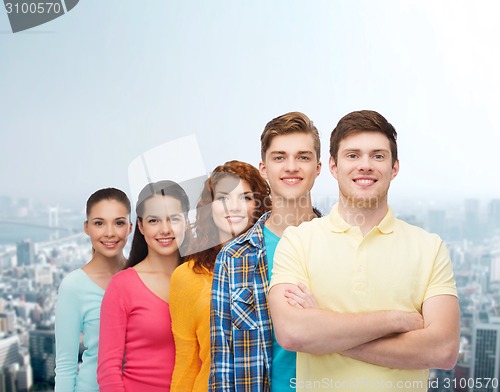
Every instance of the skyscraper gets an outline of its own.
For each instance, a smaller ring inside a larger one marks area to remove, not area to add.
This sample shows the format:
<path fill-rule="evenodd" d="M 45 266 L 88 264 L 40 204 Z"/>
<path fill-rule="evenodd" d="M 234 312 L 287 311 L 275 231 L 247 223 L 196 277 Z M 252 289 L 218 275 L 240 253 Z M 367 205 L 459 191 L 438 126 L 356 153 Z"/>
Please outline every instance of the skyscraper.
<path fill-rule="evenodd" d="M 54 383 L 55 370 L 55 335 L 54 330 L 44 330 L 39 329 L 29 332 L 30 351 L 31 359 L 31 364 L 33 371 L 35 382 L 45 382 Z"/>
<path fill-rule="evenodd" d="M 24 240 L 17 244 L 17 266 L 28 265 L 33 265 L 35 260 L 35 256 L 34 245 L 32 241 L 28 239 L 29 240 Z"/>
<path fill-rule="evenodd" d="M 480 221 L 479 200 L 475 199 L 465 199 L 465 222 L 464 233 L 465 237 L 469 240 L 474 241 L 480 238 L 482 233 L 486 231 L 485 229 L 480 226 Z"/>
<path fill-rule="evenodd" d="M 488 217 L 489 229 L 493 231 L 498 230 L 500 229 L 500 199 L 494 199 L 489 202 L 488 207 Z"/>
<path fill-rule="evenodd" d="M 496 323 L 479 323 L 474 327 L 473 340 L 473 346 L 472 348 L 474 357 L 472 362 L 471 377 L 474 380 L 484 380 L 488 379 L 496 381 L 487 386 L 483 385 L 479 388 L 476 384 L 470 391 L 475 392 L 495 392 L 499 391 L 498 385 L 498 381 L 500 377 L 500 324 Z"/>

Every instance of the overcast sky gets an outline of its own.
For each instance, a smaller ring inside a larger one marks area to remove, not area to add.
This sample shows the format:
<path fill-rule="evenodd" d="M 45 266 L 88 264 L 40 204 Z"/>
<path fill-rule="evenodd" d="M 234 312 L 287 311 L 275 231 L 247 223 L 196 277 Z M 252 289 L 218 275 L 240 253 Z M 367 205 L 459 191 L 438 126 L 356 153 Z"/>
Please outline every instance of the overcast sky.
<path fill-rule="evenodd" d="M 11 33 L 6 12 L 0 9 L 0 195 L 27 197 L 63 204 L 82 205 L 90 193 L 104 186 L 118 186 L 128 191 L 127 166 L 141 153 L 181 136 L 196 135 L 207 171 L 228 160 L 239 159 L 258 165 L 260 133 L 269 120 L 288 111 L 303 111 L 316 123 L 322 137 L 324 169 L 315 187 L 317 194 L 337 194 L 336 184 L 327 169 L 329 134 L 340 118 L 350 111 L 370 108 L 384 115 L 398 130 L 401 170 L 392 186 L 393 197 L 433 199 L 500 198 L 499 166 L 500 128 L 498 117 L 500 110 L 500 7 L 497 1 L 350 0 L 166 1 L 81 0 L 71 12 L 45 25 L 15 34 Z M 181 170 L 186 163 L 177 159 L 168 170 Z"/>

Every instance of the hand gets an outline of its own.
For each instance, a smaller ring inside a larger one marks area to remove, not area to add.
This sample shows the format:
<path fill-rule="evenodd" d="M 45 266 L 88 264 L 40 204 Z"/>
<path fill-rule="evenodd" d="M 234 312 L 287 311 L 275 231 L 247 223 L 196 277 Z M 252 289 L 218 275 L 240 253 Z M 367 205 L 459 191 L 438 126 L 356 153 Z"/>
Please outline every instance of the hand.
<path fill-rule="evenodd" d="M 292 289 L 287 289 L 284 294 L 287 299 L 288 303 L 292 306 L 300 308 L 320 308 L 316 301 L 313 295 L 309 290 L 305 284 L 298 282 L 296 289 L 290 290 Z"/>
<path fill-rule="evenodd" d="M 422 316 L 419 312 L 415 312 L 393 311 L 394 315 L 396 318 L 396 325 L 399 325 L 399 332 L 402 333 L 424 328 L 424 321 Z"/>

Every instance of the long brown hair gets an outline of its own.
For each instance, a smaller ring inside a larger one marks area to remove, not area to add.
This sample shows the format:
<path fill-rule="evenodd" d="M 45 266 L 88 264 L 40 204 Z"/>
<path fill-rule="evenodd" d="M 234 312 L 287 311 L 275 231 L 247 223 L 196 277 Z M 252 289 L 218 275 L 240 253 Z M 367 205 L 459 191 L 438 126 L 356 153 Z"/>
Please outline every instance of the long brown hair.
<path fill-rule="evenodd" d="M 212 212 L 211 208 L 207 208 L 214 200 L 214 190 L 217 183 L 224 177 L 224 173 L 235 175 L 249 184 L 252 191 L 253 191 L 256 204 L 256 209 L 252 217 L 251 225 L 253 225 L 263 213 L 267 212 L 270 208 L 270 190 L 268 185 L 254 166 L 244 162 L 233 160 L 226 163 L 215 168 L 205 183 L 197 205 L 196 222 L 195 226 L 196 240 L 193 241 L 192 253 L 189 258 L 194 261 L 193 270 L 198 273 L 203 273 L 205 269 L 209 271 L 213 271 L 214 266 L 217 255 L 222 247 L 219 240 L 219 232 L 213 220 Z M 218 244 L 214 246 L 210 245 Z"/>
<path fill-rule="evenodd" d="M 174 181 L 167 180 L 163 180 L 153 183 L 147 184 L 141 191 L 138 197 L 136 208 L 137 221 L 134 233 L 132 244 L 128 261 L 125 266 L 124 269 L 134 266 L 146 258 L 148 254 L 148 248 L 144 236 L 140 231 L 138 222 L 142 222 L 144 211 L 145 202 L 156 195 L 173 197 L 175 199 L 180 201 L 182 210 L 187 218 L 188 213 L 190 208 L 188 196 L 182 187 Z M 182 248 L 186 246 L 185 242 L 189 241 L 189 235 L 187 235 L 185 238 L 183 243 L 179 245 L 179 250 L 182 254 Z M 186 233 L 189 234 L 189 224 L 187 225 Z"/>

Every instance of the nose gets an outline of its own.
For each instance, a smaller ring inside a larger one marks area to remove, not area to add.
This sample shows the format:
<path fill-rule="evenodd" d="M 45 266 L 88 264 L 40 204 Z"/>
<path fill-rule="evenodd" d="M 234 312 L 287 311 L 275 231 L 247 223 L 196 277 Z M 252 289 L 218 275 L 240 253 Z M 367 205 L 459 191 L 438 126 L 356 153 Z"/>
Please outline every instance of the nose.
<path fill-rule="evenodd" d="M 366 155 L 364 155 L 360 157 L 358 161 L 358 169 L 359 171 L 368 172 L 372 171 L 373 169 L 372 163 L 370 157 Z"/>
<path fill-rule="evenodd" d="M 161 233 L 166 234 L 172 233 L 171 232 L 172 230 L 170 221 L 167 220 L 167 221 L 162 222 L 161 231 Z"/>
<path fill-rule="evenodd" d="M 105 224 L 105 230 L 104 235 L 107 237 L 113 237 L 114 235 L 114 229 L 113 225 L 111 225 L 107 224 L 106 226 Z"/>
<path fill-rule="evenodd" d="M 228 201 L 226 203 L 226 208 L 231 212 L 237 212 L 241 211 L 243 202 L 242 201 L 239 197 L 230 197 Z"/>
<path fill-rule="evenodd" d="M 298 170 L 298 166 L 296 160 L 292 158 L 288 159 L 287 158 L 285 165 L 285 170 L 289 172 L 294 172 Z"/>

